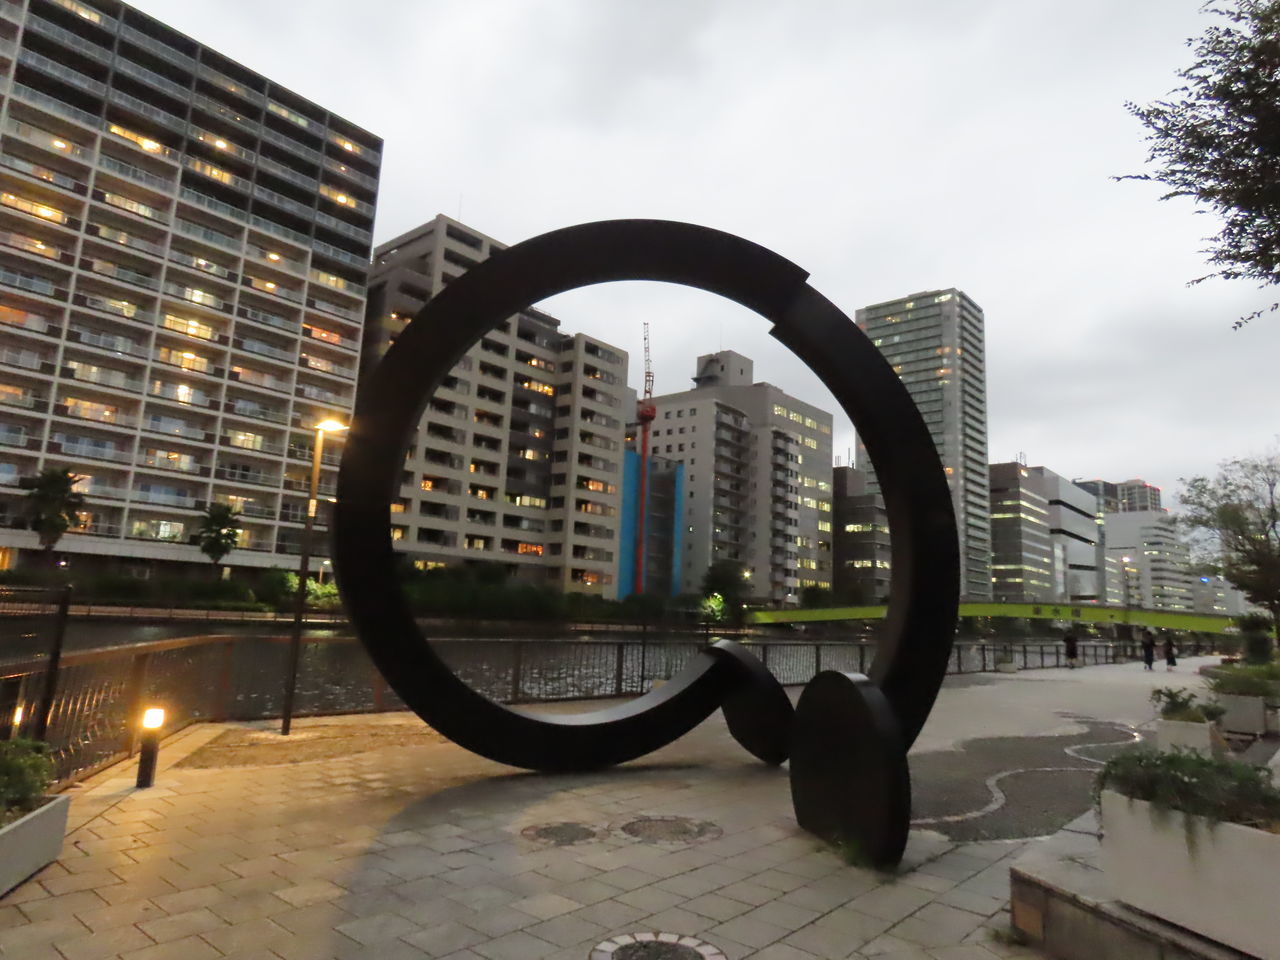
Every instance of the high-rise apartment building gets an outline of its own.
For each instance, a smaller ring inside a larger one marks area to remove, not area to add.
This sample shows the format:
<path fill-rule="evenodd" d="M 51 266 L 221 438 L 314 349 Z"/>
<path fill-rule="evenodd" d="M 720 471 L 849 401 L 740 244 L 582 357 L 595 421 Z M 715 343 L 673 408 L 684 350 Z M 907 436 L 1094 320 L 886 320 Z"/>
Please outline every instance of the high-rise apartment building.
<path fill-rule="evenodd" d="M 992 591 L 994 600 L 1000 602 L 1036 602 L 1054 600 L 1054 558 L 1050 530 L 1048 501 L 1044 487 L 1044 478 L 1019 462 L 992 463 L 989 468 L 992 551 Z"/>
<path fill-rule="evenodd" d="M 571 591 L 615 597 L 620 549 L 620 513 L 625 422 L 634 416 L 634 400 L 627 408 L 627 353 L 596 339 L 560 332 L 557 319 L 530 307 L 487 333 L 456 365 L 431 400 L 409 449 L 399 501 L 393 505 L 392 529 L 397 545 L 423 569 L 450 564 L 500 561 L 517 577 Z M 378 247 L 374 255 L 364 349 L 366 376 L 403 328 L 447 283 L 506 246 L 444 215 Z"/>
<path fill-rule="evenodd" d="M 652 398 L 658 415 L 652 425 L 651 448 L 655 455 L 684 463 L 686 495 L 682 513 L 685 526 L 680 572 L 682 593 L 697 592 L 707 569 L 716 561 L 729 560 L 742 564 L 751 596 L 774 603 L 795 603 L 803 587 L 831 587 L 832 494 L 831 483 L 831 414 L 793 397 L 771 384 L 753 381 L 753 361 L 728 350 L 698 357 L 693 390 Z"/>
<path fill-rule="evenodd" d="M 358 126 L 116 0 L 9 0 L 0 4 L 0 394 L 0 506 L 9 522 L 0 533 L 0 563 L 13 564 L 16 552 L 37 547 L 34 533 L 9 528 L 22 512 L 17 480 L 46 468 L 66 468 L 80 476 L 87 507 L 57 549 L 81 567 L 88 559 L 208 563 L 189 540 L 203 510 L 213 501 L 231 505 L 242 514 L 242 544 L 226 559 L 238 566 L 294 566 L 306 510 L 313 425 L 329 417 L 347 421 L 353 404 L 382 141 Z M 325 457 L 320 490 L 333 491 L 337 447 Z"/>
<path fill-rule="evenodd" d="M 1104 513 L 1146 511 L 1163 511 L 1161 489 L 1138 478 L 1120 482 L 1112 482 L 1100 480 L 1074 480 L 1076 485 L 1094 494 L 1097 498 L 1099 511 Z"/>
<path fill-rule="evenodd" d="M 990 503 L 987 455 L 987 417 L 984 314 L 980 307 L 962 291 L 953 288 L 924 292 L 858 309 L 855 321 L 895 369 L 925 419 L 938 450 L 951 488 L 959 537 L 962 597 L 973 601 L 992 597 Z M 859 445 L 857 467 L 872 471 L 865 449 Z M 878 483 L 871 477 L 867 489 L 878 493 Z"/>

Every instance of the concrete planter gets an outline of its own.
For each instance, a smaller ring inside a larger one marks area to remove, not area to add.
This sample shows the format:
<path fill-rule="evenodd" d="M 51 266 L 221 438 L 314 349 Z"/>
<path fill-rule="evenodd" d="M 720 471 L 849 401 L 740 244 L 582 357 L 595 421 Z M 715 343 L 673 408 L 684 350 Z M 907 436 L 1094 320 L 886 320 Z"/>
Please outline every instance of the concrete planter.
<path fill-rule="evenodd" d="M 996 663 L 996 671 L 1003 673 L 1015 673 L 1019 671 L 1019 665 L 1014 661 L 1010 660 L 1008 661 L 1001 661 Z"/>
<path fill-rule="evenodd" d="M 1225 755 L 1227 746 L 1217 726 L 1209 723 L 1169 720 L 1162 719 L 1157 721 L 1156 728 L 1157 749 L 1162 752 L 1180 749 L 1197 753 L 1207 757 L 1216 757 Z"/>
<path fill-rule="evenodd" d="M 1280 957 L 1280 911 L 1276 911 L 1274 880 L 1280 868 L 1280 835 L 1232 823 L 1220 823 L 1164 809 L 1105 790 L 1101 799 L 1103 831 L 1102 862 L 1108 881 L 1122 902 L 1247 954 L 1263 957 Z"/>
<path fill-rule="evenodd" d="M 70 796 L 65 794 L 48 798 L 47 802 L 30 813 L 0 829 L 0 897 L 8 892 L 38 871 L 57 859 L 60 855 L 66 828 Z"/>
<path fill-rule="evenodd" d="M 1231 733 L 1260 736 L 1266 732 L 1266 711 L 1265 698 L 1260 697 L 1218 694 L 1217 701 L 1226 711 L 1219 722 L 1223 730 Z"/>

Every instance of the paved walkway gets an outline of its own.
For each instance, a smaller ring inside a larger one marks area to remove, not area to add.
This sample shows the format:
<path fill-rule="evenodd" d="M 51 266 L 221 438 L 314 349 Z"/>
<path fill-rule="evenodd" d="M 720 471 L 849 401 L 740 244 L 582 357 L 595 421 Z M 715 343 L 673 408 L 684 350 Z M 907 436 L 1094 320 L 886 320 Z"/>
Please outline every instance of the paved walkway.
<path fill-rule="evenodd" d="M 665 931 L 711 943 L 730 959 L 799 960 L 878 957 L 882 960 L 980 960 L 1039 955 L 997 939 L 1007 925 L 1008 865 L 1037 841 L 1026 837 L 1062 826 L 1018 814 L 1022 836 L 958 843 L 933 826 L 913 831 L 904 868 L 892 877 L 851 866 L 793 824 L 786 771 L 761 767 L 742 752 L 717 718 L 651 757 L 602 774 L 548 776 L 516 772 L 437 742 L 364 749 L 344 757 L 281 765 L 203 769 L 172 766 L 224 732 L 225 724 L 191 728 L 165 744 L 156 788 L 134 791 L 130 764 L 105 772 L 78 790 L 63 858 L 0 901 L 0 953 L 30 960 L 160 959 L 317 960 L 433 958 L 456 960 L 588 960 L 594 946 L 614 935 Z M 966 770 L 967 741 L 1013 737 L 1038 741 L 1070 768 L 1063 745 L 1116 739 L 1115 730 L 1149 720 L 1148 691 L 1172 678 L 1125 666 L 952 678 L 913 756 L 918 795 L 944 807 L 963 781 L 987 782 L 994 767 L 987 750 Z M 1009 807 L 1018 793 L 980 790 L 954 801 L 958 815 Z M 298 739 L 323 737 L 335 720 L 307 720 L 294 729 Z M 1074 819 L 1089 805 L 1085 791 L 1052 816 Z M 370 724 L 418 724 L 415 718 L 395 715 L 361 719 Z M 1199 685 L 1191 663 L 1174 678 L 1179 685 Z M 949 759 L 944 776 L 930 768 Z M 1035 755 L 1012 760 L 1040 765 Z"/>

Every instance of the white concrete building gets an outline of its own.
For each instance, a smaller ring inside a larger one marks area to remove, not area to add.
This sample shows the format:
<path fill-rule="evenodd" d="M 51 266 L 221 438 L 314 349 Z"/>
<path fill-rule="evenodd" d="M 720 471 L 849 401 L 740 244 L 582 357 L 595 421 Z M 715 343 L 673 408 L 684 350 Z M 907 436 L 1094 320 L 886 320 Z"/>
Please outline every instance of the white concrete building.
<path fill-rule="evenodd" d="M 634 394 L 626 388 L 628 360 L 626 352 L 585 335 L 561 333 L 558 319 L 528 308 L 485 335 L 454 368 L 430 402 L 406 460 L 404 483 L 391 521 L 396 544 L 422 568 L 485 561 L 501 563 L 520 578 L 570 591 L 615 597 L 618 560 L 624 424 L 634 416 Z M 441 216 L 378 247 L 370 280 L 369 313 L 365 336 L 366 377 L 391 343 L 430 298 L 470 267 L 506 246 L 451 218 Z"/>
<path fill-rule="evenodd" d="M 1122 604 L 1160 610 L 1189 611 L 1193 609 L 1193 577 L 1191 573 L 1189 547 L 1178 537 L 1173 516 L 1162 511 L 1129 511 L 1105 514 L 1106 556 L 1119 560 L 1122 572 Z"/>
<path fill-rule="evenodd" d="M 22 529 L 20 478 L 53 467 L 79 474 L 87 505 L 57 549 L 74 572 L 105 566 L 147 577 L 158 563 L 209 565 L 190 539 L 209 503 L 227 503 L 242 513 L 243 539 L 225 563 L 244 567 L 295 566 L 306 508 L 314 425 L 325 419 L 349 420 L 354 395 L 382 141 L 339 116 L 117 0 L 9 1 L 0 8 L 0 513 L 0 568 L 39 548 L 35 534 Z M 320 490 L 333 491 L 339 447 L 326 454 Z"/>
<path fill-rule="evenodd" d="M 680 578 L 682 592 L 697 593 L 707 568 L 719 560 L 737 560 L 748 572 L 751 596 L 777 604 L 794 603 L 805 586 L 830 588 L 832 580 L 832 480 L 831 413 L 792 397 L 771 384 L 754 381 L 752 360 L 728 350 L 698 357 L 693 390 L 653 398 L 657 414 L 651 436 L 653 454 L 685 463 L 684 539 Z"/>

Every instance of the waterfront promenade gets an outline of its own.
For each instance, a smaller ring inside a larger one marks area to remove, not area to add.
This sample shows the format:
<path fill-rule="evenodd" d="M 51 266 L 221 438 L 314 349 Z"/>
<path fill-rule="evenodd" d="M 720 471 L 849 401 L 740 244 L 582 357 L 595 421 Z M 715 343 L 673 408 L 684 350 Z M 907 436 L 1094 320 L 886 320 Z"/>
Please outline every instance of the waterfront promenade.
<path fill-rule="evenodd" d="M 950 677 L 912 757 L 917 823 L 902 870 L 891 877 L 850 865 L 793 824 L 785 769 L 762 768 L 733 743 L 718 716 L 668 748 L 609 772 L 551 776 L 515 771 L 469 755 L 402 714 L 304 719 L 286 744 L 265 724 L 199 724 L 166 742 L 156 788 L 136 792 L 131 762 L 104 771 L 75 788 L 70 835 L 61 860 L 0 901 L 0 953 L 28 959 L 322 960 L 359 957 L 470 960 L 590 960 L 594 947 L 619 933 L 668 932 L 714 946 L 727 957 L 778 960 L 879 957 L 885 960 L 977 960 L 1038 954 L 1005 942 L 1009 864 L 1089 807 L 1088 787 L 1097 759 L 1136 737 L 1151 717 L 1149 690 L 1169 683 L 1199 687 L 1193 659 L 1172 675 L 1131 664 Z"/>

